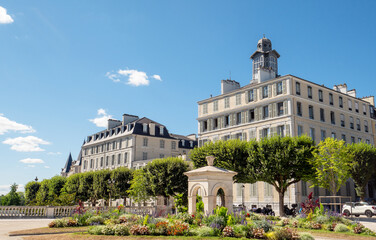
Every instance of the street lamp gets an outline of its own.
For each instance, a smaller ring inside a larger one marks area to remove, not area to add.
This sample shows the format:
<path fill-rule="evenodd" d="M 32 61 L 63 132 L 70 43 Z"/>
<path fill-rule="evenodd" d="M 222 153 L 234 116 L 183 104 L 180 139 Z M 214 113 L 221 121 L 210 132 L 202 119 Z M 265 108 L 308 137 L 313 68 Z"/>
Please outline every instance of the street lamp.
<path fill-rule="evenodd" d="M 241 187 L 242 191 L 242 210 L 245 211 L 244 198 L 244 192 L 245 186 L 243 183 Z"/>
<path fill-rule="evenodd" d="M 35 181 L 36 182 L 38 182 L 38 178 L 36 176 Z"/>
<path fill-rule="evenodd" d="M 115 182 L 115 180 L 113 179 L 109 179 L 108 182 L 109 186 L 110 184 L 109 197 L 109 208 L 112 204 L 111 203 L 111 193 L 113 185 Z"/>

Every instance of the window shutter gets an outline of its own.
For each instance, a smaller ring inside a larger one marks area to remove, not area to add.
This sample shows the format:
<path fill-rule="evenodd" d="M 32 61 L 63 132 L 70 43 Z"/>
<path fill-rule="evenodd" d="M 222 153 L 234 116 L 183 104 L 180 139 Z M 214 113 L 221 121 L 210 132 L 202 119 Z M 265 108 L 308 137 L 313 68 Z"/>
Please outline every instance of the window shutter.
<path fill-rule="evenodd" d="M 200 126 L 200 131 L 202 134 L 203 130 L 203 122 L 201 120 L 199 124 Z"/>
<path fill-rule="evenodd" d="M 236 125 L 236 114 L 234 114 L 236 113 L 232 114 L 232 119 L 233 117 L 232 124 L 235 125 Z"/>
<path fill-rule="evenodd" d="M 262 130 L 259 130 L 259 138 L 260 140 L 263 136 L 262 135 Z"/>
<path fill-rule="evenodd" d="M 273 106 L 273 117 L 277 117 L 277 103 L 274 103 Z"/>
<path fill-rule="evenodd" d="M 259 112 L 258 108 L 256 108 L 254 109 L 255 121 L 258 121 L 259 119 Z"/>
<path fill-rule="evenodd" d="M 284 110 L 284 115 L 287 115 L 288 113 L 288 103 L 289 102 L 285 101 L 283 103 L 283 110 L 284 108 L 283 112 Z"/>
<path fill-rule="evenodd" d="M 272 116 L 273 112 L 273 108 L 272 110 L 273 106 L 273 104 L 269 104 L 268 107 L 269 114 L 269 118 L 270 118 L 274 117 Z"/>
<path fill-rule="evenodd" d="M 249 113 L 250 112 L 247 111 L 243 112 L 244 116 L 244 123 L 248 123 L 249 121 Z"/>
<path fill-rule="evenodd" d="M 210 131 L 214 129 L 212 129 L 213 123 L 212 125 L 213 119 L 208 119 L 208 130 Z"/>
<path fill-rule="evenodd" d="M 241 112 L 241 123 L 244 124 L 245 122 L 245 113 L 247 112 Z"/>
<path fill-rule="evenodd" d="M 243 132 L 242 135 L 242 139 L 243 141 L 247 141 L 247 136 L 246 132 Z"/>
<path fill-rule="evenodd" d="M 249 130 L 249 140 L 256 138 L 255 137 L 255 131 L 253 130 Z"/>
<path fill-rule="evenodd" d="M 276 127 L 272 127 L 271 130 L 271 136 L 275 136 L 276 134 L 276 129 L 277 131 Z"/>
<path fill-rule="evenodd" d="M 287 91 L 286 86 L 286 80 L 282 81 L 282 90 L 283 94 L 286 94 Z"/>
<path fill-rule="evenodd" d="M 257 101 L 258 91 L 258 89 L 256 88 L 252 91 L 254 91 L 254 101 Z"/>
<path fill-rule="evenodd" d="M 221 127 L 224 128 L 225 126 L 225 116 L 221 117 Z"/>
<path fill-rule="evenodd" d="M 290 124 L 286 124 L 285 127 L 285 136 L 290 136 L 291 135 L 290 130 Z"/>
<path fill-rule="evenodd" d="M 262 120 L 263 118 L 263 107 L 260 107 L 259 110 L 259 120 Z"/>
<path fill-rule="evenodd" d="M 245 95 L 244 93 L 245 99 L 245 103 L 248 103 L 249 101 L 249 91 L 245 91 Z"/>
<path fill-rule="evenodd" d="M 269 98 L 273 96 L 271 95 L 272 93 L 272 85 L 268 85 L 268 96 Z"/>
<path fill-rule="evenodd" d="M 273 87 L 273 97 L 276 96 L 277 96 L 277 83 L 272 85 Z"/>

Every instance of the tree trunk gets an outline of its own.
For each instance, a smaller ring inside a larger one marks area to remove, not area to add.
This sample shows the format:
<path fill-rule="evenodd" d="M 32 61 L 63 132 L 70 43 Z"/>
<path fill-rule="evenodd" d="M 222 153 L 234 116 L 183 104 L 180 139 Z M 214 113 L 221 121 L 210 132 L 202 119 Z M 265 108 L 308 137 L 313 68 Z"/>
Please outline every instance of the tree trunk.
<path fill-rule="evenodd" d="M 279 214 L 282 218 L 283 217 L 285 216 L 284 209 L 284 193 L 286 192 L 282 191 L 284 192 L 279 192 Z"/>

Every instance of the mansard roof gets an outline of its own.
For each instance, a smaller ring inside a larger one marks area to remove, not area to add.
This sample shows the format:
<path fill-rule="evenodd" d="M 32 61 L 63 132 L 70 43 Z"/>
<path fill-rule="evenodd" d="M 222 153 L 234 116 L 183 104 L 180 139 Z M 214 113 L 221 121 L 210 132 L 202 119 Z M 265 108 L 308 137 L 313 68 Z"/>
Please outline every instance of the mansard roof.
<path fill-rule="evenodd" d="M 73 161 L 72 158 L 71 154 L 70 152 L 64 168 L 63 167 L 62 172 L 68 173 L 69 172 Z"/>

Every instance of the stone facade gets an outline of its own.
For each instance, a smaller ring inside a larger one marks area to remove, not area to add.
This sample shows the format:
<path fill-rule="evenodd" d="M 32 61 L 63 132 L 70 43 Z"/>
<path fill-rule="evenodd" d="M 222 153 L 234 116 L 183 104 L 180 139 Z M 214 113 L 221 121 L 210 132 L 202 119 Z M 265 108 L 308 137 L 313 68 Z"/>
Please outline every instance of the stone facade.
<path fill-rule="evenodd" d="M 271 46 L 260 50 L 259 44 L 271 42 L 264 40 L 258 42 L 258 49 L 250 58 L 258 57 L 258 64 L 254 65 L 252 82 L 244 87 L 239 86 L 221 94 L 198 102 L 198 131 L 199 147 L 210 141 L 233 139 L 250 140 L 276 135 L 285 136 L 298 136 L 304 134 L 308 135 L 317 143 L 329 136 L 344 140 L 348 143 L 363 141 L 370 144 L 375 144 L 375 121 L 376 117 L 373 97 L 357 98 L 355 90 L 348 90 L 346 84 L 338 85 L 332 89 L 292 75 L 279 76 L 277 72 L 277 61 L 273 68 L 265 63 L 268 58 L 266 53 L 274 55 L 275 62 L 279 55 Z M 241 204 L 243 200 L 248 207 L 252 205 L 263 206 L 272 205 L 274 210 L 278 208 L 278 194 L 271 185 L 261 182 L 253 184 L 245 184 L 245 188 L 241 188 L 242 184 L 234 184 L 234 204 Z M 304 199 L 312 190 L 315 196 L 328 194 L 322 189 L 310 189 L 308 183 L 300 182 L 290 187 L 286 194 L 285 200 L 286 204 L 300 203 Z M 354 185 L 350 179 L 338 194 L 346 196 L 350 196 L 355 199 Z M 274 74 L 263 74 L 269 72 Z"/>

